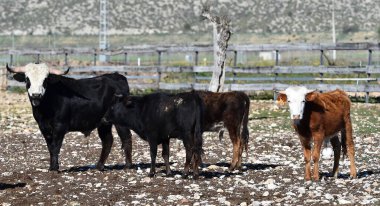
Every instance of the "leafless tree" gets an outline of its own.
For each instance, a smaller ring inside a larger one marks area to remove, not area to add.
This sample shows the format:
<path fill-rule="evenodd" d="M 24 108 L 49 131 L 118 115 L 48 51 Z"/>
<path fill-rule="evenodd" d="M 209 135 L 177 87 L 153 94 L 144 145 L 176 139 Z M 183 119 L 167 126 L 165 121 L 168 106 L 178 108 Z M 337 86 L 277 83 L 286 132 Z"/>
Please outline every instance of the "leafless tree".
<path fill-rule="evenodd" d="M 212 13 L 209 6 L 204 6 L 202 12 L 202 16 L 210 21 L 213 25 L 213 29 L 214 59 L 214 67 L 212 78 L 209 87 L 209 91 L 218 92 L 224 91 L 223 89 L 225 78 L 225 70 L 226 58 L 227 56 L 226 51 L 228 46 L 228 42 L 231 36 L 230 25 L 230 21 L 227 16 L 218 16 Z"/>

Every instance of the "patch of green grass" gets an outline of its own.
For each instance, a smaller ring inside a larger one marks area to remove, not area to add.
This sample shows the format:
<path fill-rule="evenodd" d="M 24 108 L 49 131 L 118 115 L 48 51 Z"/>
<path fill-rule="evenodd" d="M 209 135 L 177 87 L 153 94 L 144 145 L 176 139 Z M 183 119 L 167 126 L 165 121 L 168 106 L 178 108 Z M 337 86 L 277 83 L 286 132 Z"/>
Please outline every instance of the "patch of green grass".
<path fill-rule="evenodd" d="M 380 126 L 379 122 L 380 112 L 380 107 L 379 107 L 375 104 L 373 105 L 357 104 L 351 108 L 351 117 L 353 124 L 357 125 L 357 127 L 355 131 L 354 129 L 354 133 L 361 134 L 369 134 L 380 133 Z"/>
<path fill-rule="evenodd" d="M 9 86 L 8 91 L 12 93 L 23 94 L 26 92 L 26 88 L 24 87 L 10 87 Z"/>

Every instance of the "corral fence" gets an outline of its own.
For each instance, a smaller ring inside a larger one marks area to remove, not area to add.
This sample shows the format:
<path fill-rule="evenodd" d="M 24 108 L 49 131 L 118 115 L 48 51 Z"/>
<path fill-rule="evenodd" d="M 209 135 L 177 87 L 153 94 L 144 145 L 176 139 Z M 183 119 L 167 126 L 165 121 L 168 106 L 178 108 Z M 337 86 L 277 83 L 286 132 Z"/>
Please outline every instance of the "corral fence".
<path fill-rule="evenodd" d="M 289 85 L 301 84 L 311 89 L 316 89 L 322 91 L 332 90 L 338 88 L 348 92 L 365 93 L 367 103 L 370 93 L 377 94 L 380 90 L 380 43 L 339 43 L 337 44 L 272 44 L 250 45 L 231 45 L 228 49 L 228 63 L 226 69 L 226 77 L 225 90 L 253 92 L 260 91 L 285 90 Z M 0 51 L 3 61 L 15 65 L 41 61 L 60 66 L 71 66 L 69 76 L 75 78 L 85 78 L 104 73 L 118 72 L 127 76 L 131 89 L 174 90 L 186 90 L 190 89 L 207 90 L 213 68 L 212 63 L 212 55 L 213 49 L 212 45 L 195 45 L 187 46 L 170 45 L 166 46 L 130 46 L 115 50 L 102 50 L 83 48 L 70 48 L 38 50 L 31 49 L 19 50 L 4 50 Z M 3 88 L 23 85 L 14 81 L 6 73 L 5 68 L 1 68 L 0 84 Z M 107 62 L 98 62 L 99 55 L 107 58 Z M 331 55 L 333 51 L 337 53 L 337 59 L 333 61 Z M 345 58 L 341 57 L 343 53 L 347 54 Z M 21 57 L 25 59 L 25 63 L 21 61 Z"/>

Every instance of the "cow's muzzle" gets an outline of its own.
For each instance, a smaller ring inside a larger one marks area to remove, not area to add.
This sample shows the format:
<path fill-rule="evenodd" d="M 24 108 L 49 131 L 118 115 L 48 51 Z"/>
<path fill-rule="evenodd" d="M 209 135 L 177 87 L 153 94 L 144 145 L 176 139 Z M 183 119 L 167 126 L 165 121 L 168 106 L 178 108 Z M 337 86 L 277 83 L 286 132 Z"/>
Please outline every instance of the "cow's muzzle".
<path fill-rule="evenodd" d="M 301 119 L 301 115 L 292 115 L 292 119 L 296 120 L 300 120 Z"/>
<path fill-rule="evenodd" d="M 33 94 L 30 96 L 30 100 L 33 106 L 39 106 L 40 102 L 41 102 L 42 94 Z"/>

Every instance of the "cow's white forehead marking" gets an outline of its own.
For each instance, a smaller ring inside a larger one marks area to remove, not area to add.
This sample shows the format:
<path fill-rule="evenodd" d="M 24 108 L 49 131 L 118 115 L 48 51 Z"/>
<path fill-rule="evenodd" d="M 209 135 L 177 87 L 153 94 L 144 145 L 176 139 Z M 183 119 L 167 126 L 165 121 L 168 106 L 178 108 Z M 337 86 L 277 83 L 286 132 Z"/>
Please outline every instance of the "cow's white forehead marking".
<path fill-rule="evenodd" d="M 285 90 L 285 95 L 286 93 L 287 97 L 290 101 L 293 100 L 304 100 L 305 96 L 308 92 L 308 89 L 306 87 L 302 86 L 294 86 L 290 87 Z"/>
<path fill-rule="evenodd" d="M 28 90 L 28 92 L 30 95 L 35 94 L 39 94 L 43 95 L 45 91 L 45 88 L 43 88 L 43 83 L 49 74 L 49 69 L 47 65 L 45 64 L 34 64 L 30 63 L 32 64 L 27 64 L 25 67 L 25 74 L 28 78 L 30 82 L 30 87 Z"/>
<path fill-rule="evenodd" d="M 309 91 L 306 87 L 300 86 L 293 86 L 291 87 L 290 87 L 285 90 L 285 94 L 286 94 L 289 106 L 291 119 L 293 119 L 293 116 L 299 116 L 300 120 L 301 119 L 303 118 L 303 114 L 305 103 L 305 96 Z"/>

